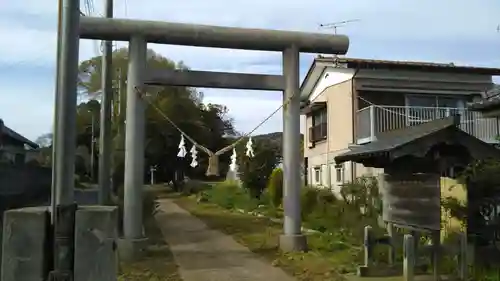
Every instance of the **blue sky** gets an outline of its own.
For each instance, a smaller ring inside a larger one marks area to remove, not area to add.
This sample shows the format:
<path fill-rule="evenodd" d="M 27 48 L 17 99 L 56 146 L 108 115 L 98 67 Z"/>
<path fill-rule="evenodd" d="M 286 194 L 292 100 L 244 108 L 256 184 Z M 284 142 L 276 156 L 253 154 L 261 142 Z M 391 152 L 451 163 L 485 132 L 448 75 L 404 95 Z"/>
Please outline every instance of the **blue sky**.
<path fill-rule="evenodd" d="M 115 0 L 115 17 L 159 20 L 246 27 L 282 29 L 318 32 L 318 24 L 353 19 L 361 20 L 339 28 L 337 32 L 350 35 L 351 45 L 347 56 L 363 58 L 430 61 L 481 66 L 500 67 L 500 34 L 495 30 L 500 21 L 500 1 L 494 0 L 467 1 L 463 0 L 356 0 L 315 0 L 301 1 L 279 0 L 231 0 L 185 0 L 181 1 L 165 0 Z M 0 33 L 4 37 L 0 42 L 0 115 L 8 126 L 32 139 L 51 131 L 53 118 L 55 45 L 57 0 L 24 0 L 20 1 L 3 1 L 0 5 Z M 281 72 L 281 57 L 279 53 L 241 51 L 150 45 L 154 50 L 175 61 L 183 60 L 192 69 L 266 73 L 276 74 Z M 281 96 L 276 92 L 269 92 L 201 89 L 205 94 L 206 102 L 221 103 L 229 107 L 231 116 L 235 118 L 237 129 L 244 132 L 249 131 L 270 113 L 280 106 Z M 93 41 L 81 40 L 80 58 L 84 59 L 97 55 Z M 257 132 L 261 133 L 281 130 L 281 114 L 277 114 Z M 301 55 L 301 72 L 305 73 L 310 65 L 313 55 Z M 101 0 L 94 0 L 94 16 L 101 13 L 103 4 Z M 86 11 L 82 0 L 82 11 Z"/>

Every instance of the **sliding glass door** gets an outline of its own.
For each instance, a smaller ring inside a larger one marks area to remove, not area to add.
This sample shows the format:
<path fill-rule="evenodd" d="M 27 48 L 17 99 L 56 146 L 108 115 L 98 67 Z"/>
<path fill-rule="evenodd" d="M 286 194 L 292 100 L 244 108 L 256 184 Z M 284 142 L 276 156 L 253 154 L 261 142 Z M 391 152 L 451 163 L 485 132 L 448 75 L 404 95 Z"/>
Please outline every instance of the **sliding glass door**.
<path fill-rule="evenodd" d="M 428 95 L 421 94 L 423 95 L 406 95 L 406 117 L 408 125 L 414 125 L 449 116 L 453 114 L 460 114 L 463 109 L 465 104 L 463 99 L 459 97 L 446 96 Z"/>

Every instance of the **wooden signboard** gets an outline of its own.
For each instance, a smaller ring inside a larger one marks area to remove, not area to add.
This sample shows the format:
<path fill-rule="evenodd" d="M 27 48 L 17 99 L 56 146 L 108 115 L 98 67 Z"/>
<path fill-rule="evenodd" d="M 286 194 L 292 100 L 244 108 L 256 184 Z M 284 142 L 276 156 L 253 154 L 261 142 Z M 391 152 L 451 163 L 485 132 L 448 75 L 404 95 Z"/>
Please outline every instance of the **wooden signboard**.
<path fill-rule="evenodd" d="M 381 193 L 383 201 L 383 220 L 401 227 L 406 227 L 432 231 L 441 229 L 440 183 L 440 176 L 433 174 L 419 174 L 395 175 L 383 174 L 379 176 L 379 189 Z"/>

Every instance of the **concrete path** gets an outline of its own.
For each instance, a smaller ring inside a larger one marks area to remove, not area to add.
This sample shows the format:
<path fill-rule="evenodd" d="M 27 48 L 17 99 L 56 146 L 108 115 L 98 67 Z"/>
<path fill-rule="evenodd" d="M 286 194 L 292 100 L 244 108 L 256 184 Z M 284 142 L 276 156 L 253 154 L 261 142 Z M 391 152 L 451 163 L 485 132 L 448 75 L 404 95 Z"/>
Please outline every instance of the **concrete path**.
<path fill-rule="evenodd" d="M 275 280 L 286 281 L 294 281 L 295 279 L 287 274 L 279 268 L 273 266 L 259 257 L 237 242 L 231 237 L 219 231 L 208 228 L 206 224 L 178 206 L 171 199 L 160 199 L 160 210 L 156 216 L 159 225 L 179 267 L 180 273 L 184 281 L 265 281 Z"/>

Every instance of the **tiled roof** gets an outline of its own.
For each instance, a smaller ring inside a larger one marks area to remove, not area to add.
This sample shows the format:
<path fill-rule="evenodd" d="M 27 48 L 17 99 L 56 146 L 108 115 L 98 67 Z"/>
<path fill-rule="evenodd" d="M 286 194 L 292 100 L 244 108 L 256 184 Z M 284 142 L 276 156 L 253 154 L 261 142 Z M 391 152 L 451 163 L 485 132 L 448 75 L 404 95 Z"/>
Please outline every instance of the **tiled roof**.
<path fill-rule="evenodd" d="M 25 144 L 31 147 L 32 148 L 37 148 L 40 146 L 39 145 L 26 138 L 13 130 L 5 125 L 2 119 L 0 119 L 0 135 L 5 135 L 9 137 Z"/>
<path fill-rule="evenodd" d="M 373 69 L 399 69 L 414 70 L 439 71 L 458 73 L 463 73 L 491 75 L 500 75 L 500 69 L 498 68 L 479 67 L 454 65 L 454 63 L 437 63 L 413 61 L 402 61 L 380 60 L 370 59 L 350 58 L 338 56 L 320 56 L 315 60 L 321 61 L 345 64 L 350 68 Z"/>
<path fill-rule="evenodd" d="M 491 158 L 500 159 L 500 149 L 496 148 L 492 145 L 485 142 L 463 131 L 457 126 L 459 123 L 459 115 L 435 120 L 418 125 L 406 127 L 399 130 L 390 131 L 379 135 L 376 140 L 370 143 L 353 147 L 347 152 L 335 157 L 335 162 L 340 163 L 347 161 L 351 161 L 364 164 L 368 167 L 382 167 L 391 161 L 404 155 L 421 155 L 427 153 L 434 145 L 444 142 L 450 144 L 462 145 L 468 149 L 468 152 L 472 158 L 479 160 Z"/>
<path fill-rule="evenodd" d="M 354 161 L 358 158 L 370 157 L 376 154 L 385 153 L 421 138 L 450 127 L 456 127 L 459 121 L 459 116 L 451 116 L 447 118 L 439 119 L 417 125 L 405 127 L 401 129 L 385 132 L 381 134 L 377 137 L 377 140 L 370 143 L 354 147 L 347 152 L 335 157 L 335 161 L 339 163 L 347 161 Z"/>

